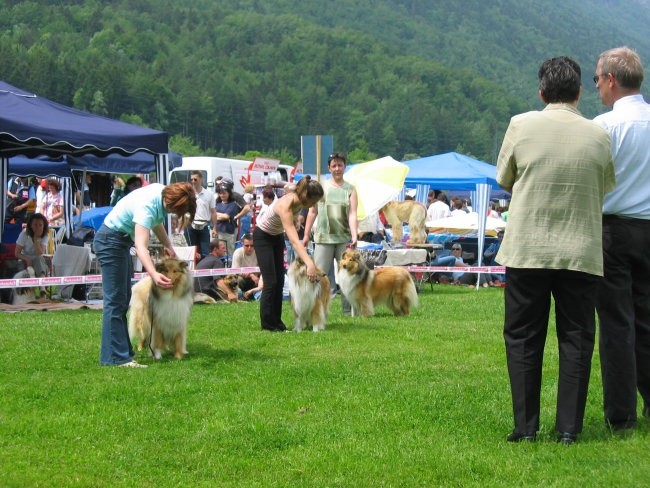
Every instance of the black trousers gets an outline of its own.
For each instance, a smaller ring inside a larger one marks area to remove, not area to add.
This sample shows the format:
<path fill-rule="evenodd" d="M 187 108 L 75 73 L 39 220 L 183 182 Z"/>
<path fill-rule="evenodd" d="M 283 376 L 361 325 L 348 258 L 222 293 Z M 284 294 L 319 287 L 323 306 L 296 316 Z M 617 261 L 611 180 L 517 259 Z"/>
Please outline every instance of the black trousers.
<path fill-rule="evenodd" d="M 606 215 L 603 218 L 604 279 L 600 287 L 597 307 L 600 329 L 600 351 L 605 421 L 612 424 L 633 424 L 637 417 L 637 388 L 646 404 L 650 406 L 650 220 L 629 219 Z"/>
<path fill-rule="evenodd" d="M 537 432 L 540 424 L 540 400 L 543 358 L 548 326 L 551 296 L 555 299 L 556 329 L 559 348 L 559 375 L 555 426 L 558 432 L 580 433 L 582 430 L 595 337 L 595 304 L 600 278 L 594 275 L 568 270 L 506 268 L 505 309 L 504 334 L 508 369 L 511 387 L 515 428 L 516 432 Z"/>
<path fill-rule="evenodd" d="M 256 227 L 253 234 L 254 246 L 263 282 L 263 288 L 260 303 L 260 310 L 261 328 L 269 330 L 274 329 L 284 325 L 282 321 L 282 294 L 284 283 L 284 234 L 270 235 Z"/>

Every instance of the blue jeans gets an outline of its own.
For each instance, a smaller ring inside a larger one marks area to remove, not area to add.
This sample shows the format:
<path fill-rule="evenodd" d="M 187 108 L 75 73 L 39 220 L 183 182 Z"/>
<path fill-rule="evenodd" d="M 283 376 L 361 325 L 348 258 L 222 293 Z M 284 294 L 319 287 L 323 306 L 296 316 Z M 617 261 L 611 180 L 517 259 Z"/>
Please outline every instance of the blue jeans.
<path fill-rule="evenodd" d="M 252 217 L 250 213 L 246 215 L 245 215 L 240 218 L 240 241 L 243 236 L 243 235 L 250 232 L 251 225 L 252 221 Z"/>
<path fill-rule="evenodd" d="M 103 292 L 103 306 L 100 357 L 100 365 L 119 365 L 132 361 L 134 356 L 128 332 L 128 327 L 126 315 L 131 297 L 131 278 L 133 274 L 133 267 L 132 258 L 129 251 L 134 243 L 129 236 L 110 229 L 103 224 L 94 237 L 94 249 L 101 269 Z"/>

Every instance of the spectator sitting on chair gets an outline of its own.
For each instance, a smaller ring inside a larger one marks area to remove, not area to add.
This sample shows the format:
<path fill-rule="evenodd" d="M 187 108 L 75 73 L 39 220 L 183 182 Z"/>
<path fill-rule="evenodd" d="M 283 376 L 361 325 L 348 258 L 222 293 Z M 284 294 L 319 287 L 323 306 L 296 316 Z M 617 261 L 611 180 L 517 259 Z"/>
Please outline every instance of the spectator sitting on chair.
<path fill-rule="evenodd" d="M 379 212 L 375 212 L 374 214 L 367 215 L 362 219 L 358 221 L 358 232 L 360 241 L 369 242 L 377 244 L 381 243 L 385 238 L 385 229 L 379 217 Z"/>
<path fill-rule="evenodd" d="M 496 262 L 495 257 L 499 249 L 504 235 L 504 231 L 500 230 L 497 234 L 497 242 L 493 242 L 484 252 L 484 265 L 489 266 L 500 266 L 500 264 Z M 505 282 L 505 274 L 493 273 L 489 275 L 489 280 L 488 282 L 489 286 L 499 286 L 500 284 Z"/>
<path fill-rule="evenodd" d="M 472 286 L 476 285 L 477 281 L 477 276 L 480 276 L 480 283 L 482 287 L 488 287 L 488 279 L 484 273 L 480 274 L 461 272 L 452 273 L 454 284 Z M 455 266 L 466 266 L 462 256 L 462 246 L 456 243 L 452 245 L 452 253 L 455 259 L 456 259 Z"/>
<path fill-rule="evenodd" d="M 237 301 L 237 295 L 227 287 L 224 281 L 224 276 L 204 276 L 195 280 L 194 285 L 195 292 L 199 292 L 204 293 L 219 301 Z M 220 269 L 225 268 L 225 261 L 227 252 L 225 240 L 213 239 L 210 243 L 210 254 L 204 258 L 196 265 L 196 269 Z"/>
<path fill-rule="evenodd" d="M 30 266 L 34 269 L 35 277 L 43 277 L 47 275 L 48 267 L 43 255 L 46 254 L 49 236 L 47 219 L 41 213 L 35 213 L 28 217 L 26 227 L 20 234 L 16 242 L 15 257 L 23 261 L 26 268 Z"/>
<path fill-rule="evenodd" d="M 232 266 L 233 268 L 256 267 L 258 266 L 257 257 L 255 252 L 252 234 L 245 234 L 242 239 L 242 247 L 239 248 L 234 252 Z M 245 292 L 258 287 L 260 279 L 260 273 L 244 273 L 239 275 L 238 281 L 240 289 L 245 299 L 247 299 L 251 296 Z"/>

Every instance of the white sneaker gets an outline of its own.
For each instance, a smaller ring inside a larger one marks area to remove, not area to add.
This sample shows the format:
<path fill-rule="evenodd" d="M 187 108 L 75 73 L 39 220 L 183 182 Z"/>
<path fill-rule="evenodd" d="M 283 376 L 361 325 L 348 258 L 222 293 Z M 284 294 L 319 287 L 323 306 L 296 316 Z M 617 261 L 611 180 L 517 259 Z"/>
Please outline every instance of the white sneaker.
<path fill-rule="evenodd" d="M 122 367 L 139 368 L 145 368 L 149 366 L 142 364 L 141 364 L 137 362 L 134 360 L 132 360 L 132 361 L 118 365 L 118 367 Z"/>

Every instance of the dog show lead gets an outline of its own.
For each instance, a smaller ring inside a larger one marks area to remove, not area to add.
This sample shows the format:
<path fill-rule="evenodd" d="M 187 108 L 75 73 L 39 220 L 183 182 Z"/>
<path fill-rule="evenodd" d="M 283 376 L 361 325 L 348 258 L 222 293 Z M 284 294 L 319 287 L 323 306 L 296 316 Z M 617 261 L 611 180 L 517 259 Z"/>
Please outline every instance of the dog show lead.
<path fill-rule="evenodd" d="M 94 239 L 94 250 L 100 265 L 104 292 L 103 301 L 102 328 L 100 355 L 100 364 L 110 366 L 147 367 L 134 361 L 134 352 L 129 338 L 126 314 L 131 296 L 131 280 L 133 273 L 133 265 L 130 250 L 135 245 L 135 251 L 145 270 L 159 288 L 169 288 L 173 285 L 170 279 L 156 270 L 148 249 L 151 230 L 162 243 L 166 254 L 170 257 L 176 257 L 171 242 L 163 224 L 169 212 L 179 216 L 179 225 L 182 230 L 193 221 L 196 210 L 196 194 L 190 183 L 182 182 L 166 186 L 154 183 L 136 190 L 123 197 L 106 217 Z"/>
<path fill-rule="evenodd" d="M 282 310 L 282 291 L 284 284 L 284 232 L 292 245 L 295 253 L 300 257 L 307 266 L 307 275 L 311 282 L 318 278 L 314 262 L 301 242 L 294 224 L 294 220 L 303 208 L 312 208 L 323 196 L 324 192 L 321 184 L 305 175 L 297 184 L 295 192 L 289 193 L 280 198 L 276 198 L 265 212 L 259 216 L 253 237 L 254 246 L 263 282 L 263 288 L 260 303 L 260 316 L 262 329 L 274 332 L 279 332 L 287 330 L 281 318 Z"/>

